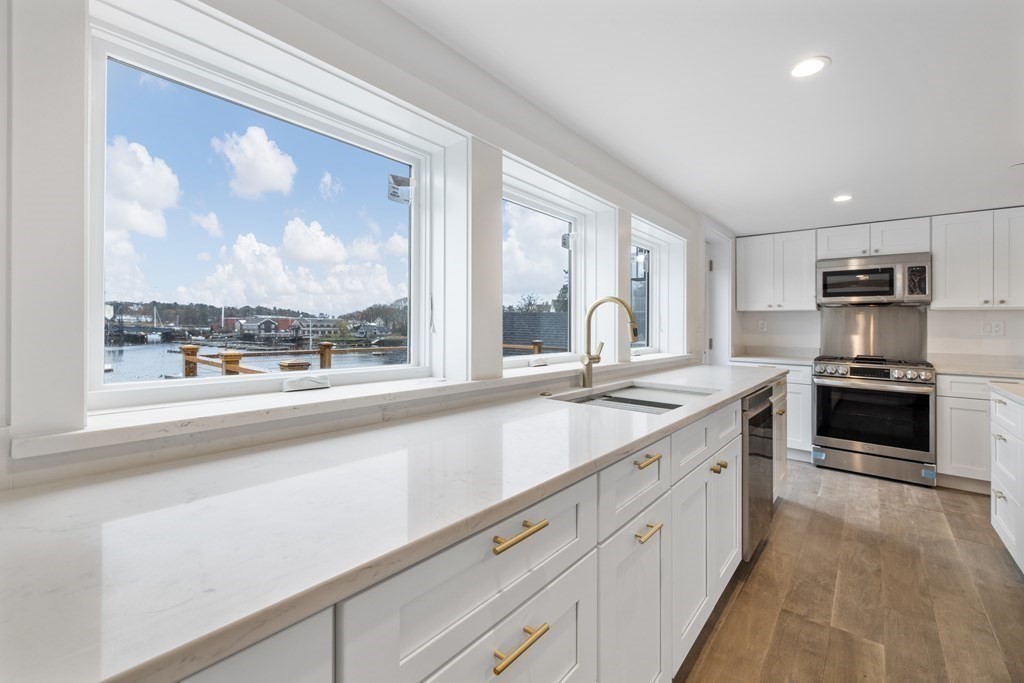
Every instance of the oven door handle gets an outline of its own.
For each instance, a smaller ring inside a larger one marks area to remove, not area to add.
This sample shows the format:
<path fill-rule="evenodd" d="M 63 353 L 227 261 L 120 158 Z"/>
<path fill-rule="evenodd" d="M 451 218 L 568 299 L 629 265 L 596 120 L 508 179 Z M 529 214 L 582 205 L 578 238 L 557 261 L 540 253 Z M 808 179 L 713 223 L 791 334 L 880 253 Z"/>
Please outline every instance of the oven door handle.
<path fill-rule="evenodd" d="M 935 394 L 935 387 L 931 385 L 920 385 L 889 383 L 882 384 L 876 381 L 851 379 L 845 380 L 833 380 L 814 377 L 812 382 L 816 385 L 843 388 L 876 390 L 874 391 L 919 394 Z"/>

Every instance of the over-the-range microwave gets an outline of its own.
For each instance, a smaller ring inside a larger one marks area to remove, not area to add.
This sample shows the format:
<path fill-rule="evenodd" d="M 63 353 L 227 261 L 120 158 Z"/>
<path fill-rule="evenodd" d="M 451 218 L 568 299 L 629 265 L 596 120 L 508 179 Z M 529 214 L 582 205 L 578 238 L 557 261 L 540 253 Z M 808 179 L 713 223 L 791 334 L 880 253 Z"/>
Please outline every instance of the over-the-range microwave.
<path fill-rule="evenodd" d="M 816 300 L 819 305 L 827 306 L 859 304 L 926 304 L 932 301 L 930 277 L 931 256 L 928 252 L 895 255 L 819 260 L 816 269 L 817 280 Z"/>

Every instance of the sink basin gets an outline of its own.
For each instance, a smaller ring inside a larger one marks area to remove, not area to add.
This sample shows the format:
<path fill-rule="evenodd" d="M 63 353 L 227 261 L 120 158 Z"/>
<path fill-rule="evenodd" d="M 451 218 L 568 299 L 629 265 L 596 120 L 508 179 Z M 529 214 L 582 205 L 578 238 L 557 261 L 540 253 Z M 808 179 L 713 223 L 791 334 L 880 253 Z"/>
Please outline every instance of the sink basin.
<path fill-rule="evenodd" d="M 629 382 L 595 389 L 588 389 L 583 392 L 574 392 L 552 398 L 559 400 L 599 407 L 613 408 L 653 414 L 661 414 L 683 406 L 695 399 L 717 393 L 717 389 L 690 387 L 683 388 L 675 386 L 652 383 Z"/>

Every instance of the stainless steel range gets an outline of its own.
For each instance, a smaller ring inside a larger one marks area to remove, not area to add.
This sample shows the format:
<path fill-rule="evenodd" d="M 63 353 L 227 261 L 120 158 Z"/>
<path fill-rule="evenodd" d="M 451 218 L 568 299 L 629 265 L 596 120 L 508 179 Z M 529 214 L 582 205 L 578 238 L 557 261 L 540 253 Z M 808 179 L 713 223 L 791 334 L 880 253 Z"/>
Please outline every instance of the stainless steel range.
<path fill-rule="evenodd" d="M 895 360 L 877 356 L 859 356 L 853 357 L 819 356 L 813 365 L 813 460 L 816 465 L 858 472 L 930 486 L 936 485 L 935 413 L 936 401 L 934 367 L 925 361 Z"/>

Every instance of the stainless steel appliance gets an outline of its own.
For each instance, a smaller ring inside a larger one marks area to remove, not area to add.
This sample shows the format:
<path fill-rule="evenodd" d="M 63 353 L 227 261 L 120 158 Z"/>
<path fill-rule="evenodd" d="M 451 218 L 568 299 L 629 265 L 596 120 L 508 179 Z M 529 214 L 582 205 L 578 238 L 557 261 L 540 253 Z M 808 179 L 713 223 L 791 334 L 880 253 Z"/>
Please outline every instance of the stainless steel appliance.
<path fill-rule="evenodd" d="M 743 559 L 748 562 L 752 560 L 767 536 L 773 513 L 773 487 L 774 483 L 773 468 L 773 409 L 771 401 L 772 387 L 767 387 L 742 399 L 743 429 L 742 433 L 743 459 L 742 471 L 743 549 Z"/>
<path fill-rule="evenodd" d="M 853 304 L 926 304 L 931 301 L 931 256 L 927 253 L 914 253 L 889 256 L 874 256 L 855 258 L 821 260 L 817 262 L 816 300 L 819 305 L 826 306 Z"/>
<path fill-rule="evenodd" d="M 820 312 L 821 320 L 820 353 L 827 356 L 846 357 L 871 356 L 904 360 L 926 359 L 927 321 L 927 308 L 922 306 L 858 305 L 854 306 L 823 307 Z"/>
<path fill-rule="evenodd" d="M 814 430 L 812 454 L 814 465 L 858 472 L 930 486 L 936 485 L 935 413 L 936 401 L 934 367 L 925 361 L 905 361 L 866 356 L 852 357 L 819 356 L 813 366 L 812 422 Z"/>

